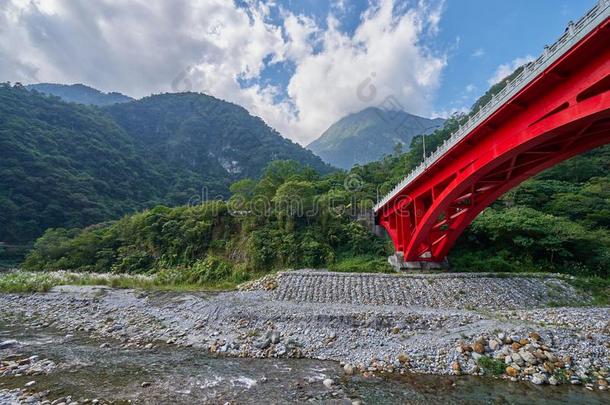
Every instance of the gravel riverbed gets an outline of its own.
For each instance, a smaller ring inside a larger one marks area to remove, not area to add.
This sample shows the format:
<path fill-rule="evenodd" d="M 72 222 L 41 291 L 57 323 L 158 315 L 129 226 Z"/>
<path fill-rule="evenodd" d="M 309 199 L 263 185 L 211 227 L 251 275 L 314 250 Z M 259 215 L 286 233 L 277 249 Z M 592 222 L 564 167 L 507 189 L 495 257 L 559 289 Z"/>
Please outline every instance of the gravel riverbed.
<path fill-rule="evenodd" d="M 51 327 L 67 334 L 84 332 L 98 340 L 101 348 L 129 347 L 152 348 L 158 345 L 190 346 L 222 355 L 244 357 L 301 357 L 342 362 L 346 374 L 419 373 L 448 375 L 455 374 L 497 374 L 500 378 L 529 381 L 535 384 L 580 384 L 584 389 L 606 391 L 610 377 L 610 307 L 545 307 L 559 290 L 564 293 L 562 302 L 586 302 L 587 298 L 557 278 L 496 278 L 468 276 L 459 279 L 434 276 L 414 278 L 419 289 L 407 285 L 411 295 L 400 293 L 398 300 L 388 293 L 386 301 L 369 302 L 345 287 L 345 280 L 379 292 L 387 283 L 396 284 L 396 278 L 381 276 L 345 275 L 311 283 L 311 272 L 296 272 L 267 278 L 244 287 L 245 291 L 218 293 L 188 293 L 150 292 L 94 287 L 61 286 L 42 294 L 0 294 L 0 316 L 4 319 L 24 322 L 37 327 Z M 0 346 L 0 374 L 15 372 L 15 363 L 3 358 Z M 30 359 L 42 371 L 54 365 L 39 359 Z M 318 297 L 308 289 L 329 291 Z M 457 282 L 465 294 L 453 291 Z M 420 301 L 406 303 L 413 295 Z M 333 298 L 333 294 L 343 294 L 343 299 Z M 19 394 L 2 392 L 0 397 Z M 503 288 L 490 286 L 495 281 Z M 324 283 L 335 286 L 330 290 Z"/>

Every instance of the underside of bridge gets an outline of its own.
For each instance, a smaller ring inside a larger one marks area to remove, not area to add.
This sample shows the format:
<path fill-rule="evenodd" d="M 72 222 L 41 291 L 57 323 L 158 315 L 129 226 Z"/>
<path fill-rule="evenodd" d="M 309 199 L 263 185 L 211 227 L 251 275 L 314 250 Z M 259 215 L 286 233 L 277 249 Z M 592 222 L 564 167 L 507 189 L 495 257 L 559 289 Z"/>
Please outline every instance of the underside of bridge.
<path fill-rule="evenodd" d="M 395 245 L 397 252 L 402 253 L 405 261 L 420 262 L 442 262 L 458 237 L 480 212 L 503 194 L 534 175 L 569 158 L 610 142 L 610 45 L 610 20 L 606 20 L 522 89 L 412 181 L 377 211 L 377 222 L 387 230 Z"/>

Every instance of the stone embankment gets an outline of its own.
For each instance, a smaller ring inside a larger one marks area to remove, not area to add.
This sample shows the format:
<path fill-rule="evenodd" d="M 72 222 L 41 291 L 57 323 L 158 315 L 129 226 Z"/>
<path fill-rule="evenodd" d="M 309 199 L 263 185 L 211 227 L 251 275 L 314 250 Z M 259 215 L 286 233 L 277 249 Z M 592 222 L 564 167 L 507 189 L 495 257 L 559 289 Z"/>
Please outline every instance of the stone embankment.
<path fill-rule="evenodd" d="M 407 274 L 401 275 L 383 274 L 337 273 L 312 270 L 302 270 L 280 273 L 277 277 L 277 288 L 274 293 L 275 299 L 300 302 L 341 303 L 360 305 L 393 305 L 413 307 L 444 308 L 514 308 L 554 306 L 585 303 L 590 299 L 576 290 L 556 275 L 495 275 L 488 273 Z"/>
<path fill-rule="evenodd" d="M 534 383 L 579 383 L 588 388 L 605 392 L 610 376 L 610 308 L 578 307 L 588 298 L 557 277 L 539 277 L 439 276 L 340 275 L 299 271 L 278 274 L 244 287 L 245 291 L 221 293 L 157 293 L 96 287 L 60 287 L 47 294 L 0 295 L 0 318 L 26 323 L 32 327 L 53 328 L 67 334 L 80 330 L 99 340 L 100 346 L 109 350 L 116 347 L 152 349 L 159 345 L 193 346 L 220 355 L 247 357 L 304 357 L 343 362 L 346 374 L 358 372 L 366 376 L 377 373 L 490 374 L 509 379 L 530 381 Z M 572 307 L 544 308 L 545 304 L 569 303 Z"/>

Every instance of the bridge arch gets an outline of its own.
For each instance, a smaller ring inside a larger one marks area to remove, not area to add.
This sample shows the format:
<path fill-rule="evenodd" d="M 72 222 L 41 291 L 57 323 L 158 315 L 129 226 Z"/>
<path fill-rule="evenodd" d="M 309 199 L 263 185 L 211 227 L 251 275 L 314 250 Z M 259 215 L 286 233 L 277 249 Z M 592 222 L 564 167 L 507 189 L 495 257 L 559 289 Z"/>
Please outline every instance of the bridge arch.
<path fill-rule="evenodd" d="M 429 259 L 433 261 L 438 261 L 445 257 L 460 235 L 479 213 L 508 191 L 540 172 L 572 157 L 610 142 L 610 111 L 604 117 L 592 122 L 588 118 L 578 123 L 571 121 L 564 125 L 558 126 L 526 142 L 496 158 L 485 161 L 474 162 L 472 170 L 467 171 L 456 177 L 435 200 L 433 205 L 426 212 L 404 251 L 410 253 L 409 257 L 415 260 Z M 571 111 L 566 110 L 564 114 L 566 119 L 571 119 L 570 115 Z M 420 257 L 428 253 L 430 257 Z M 610 100 L 610 93 L 606 97 Z M 558 136 L 557 132 L 564 133 Z"/>
<path fill-rule="evenodd" d="M 610 48 L 606 44 L 610 43 L 610 3 L 600 2 L 599 7 L 585 17 L 597 17 L 597 24 L 581 39 L 546 66 L 542 66 L 534 77 L 506 96 L 501 105 L 484 116 L 463 135 L 451 143 L 417 172 L 412 174 L 379 203 L 376 209 L 378 223 L 386 228 L 398 252 L 402 252 L 406 261 L 442 261 L 463 231 L 479 213 L 507 191 L 543 170 L 581 153 L 610 142 Z"/>

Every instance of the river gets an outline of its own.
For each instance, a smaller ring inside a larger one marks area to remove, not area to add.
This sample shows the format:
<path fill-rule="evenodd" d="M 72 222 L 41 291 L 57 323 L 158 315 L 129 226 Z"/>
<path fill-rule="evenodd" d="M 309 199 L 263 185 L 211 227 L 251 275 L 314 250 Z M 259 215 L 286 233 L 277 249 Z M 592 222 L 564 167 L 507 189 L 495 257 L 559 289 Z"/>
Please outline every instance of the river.
<path fill-rule="evenodd" d="M 0 350 L 0 357 L 18 354 L 24 357 L 35 355 L 55 361 L 60 366 L 47 376 L 0 377 L 0 388 L 19 388 L 29 381 L 36 380 L 35 390 L 50 390 L 48 398 L 53 399 L 69 395 L 78 400 L 95 398 L 112 403 L 185 403 L 290 403 L 297 402 L 338 403 L 391 404 L 404 403 L 425 404 L 472 403 L 491 404 L 555 404 L 570 403 L 603 404 L 608 395 L 568 385 L 539 387 L 529 383 L 512 383 L 487 378 L 467 377 L 446 377 L 422 375 L 364 377 L 360 375 L 347 377 L 336 362 L 299 359 L 251 359 L 214 357 L 195 349 L 164 345 L 149 349 L 100 348 L 100 343 L 82 334 L 65 336 L 51 329 L 28 328 L 17 324 L 8 324 L 0 322 L 0 340 L 15 339 L 21 343 L 17 349 Z M 335 383 L 330 390 L 321 382 L 331 378 Z"/>

